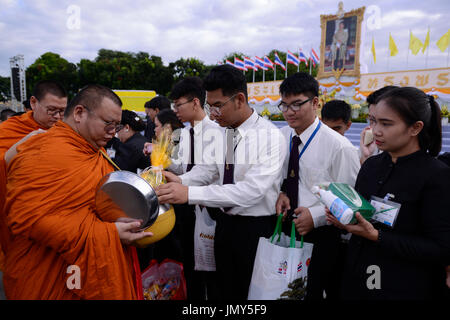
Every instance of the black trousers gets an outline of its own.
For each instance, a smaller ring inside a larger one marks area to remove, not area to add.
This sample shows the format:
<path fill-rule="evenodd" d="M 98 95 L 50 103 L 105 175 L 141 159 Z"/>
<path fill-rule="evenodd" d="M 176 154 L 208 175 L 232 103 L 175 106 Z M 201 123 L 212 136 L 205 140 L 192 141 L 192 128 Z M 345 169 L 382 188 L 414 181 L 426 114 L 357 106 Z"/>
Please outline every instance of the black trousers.
<path fill-rule="evenodd" d="M 253 270 L 254 261 L 256 254 L 258 242 L 260 237 L 269 237 L 273 233 L 276 221 L 276 216 L 252 217 L 248 216 L 230 215 L 224 213 L 218 215 L 216 221 L 216 229 L 214 247 L 216 263 L 216 268 L 218 284 L 218 298 L 221 300 L 236 300 L 243 301 L 247 300 L 249 287 Z"/>

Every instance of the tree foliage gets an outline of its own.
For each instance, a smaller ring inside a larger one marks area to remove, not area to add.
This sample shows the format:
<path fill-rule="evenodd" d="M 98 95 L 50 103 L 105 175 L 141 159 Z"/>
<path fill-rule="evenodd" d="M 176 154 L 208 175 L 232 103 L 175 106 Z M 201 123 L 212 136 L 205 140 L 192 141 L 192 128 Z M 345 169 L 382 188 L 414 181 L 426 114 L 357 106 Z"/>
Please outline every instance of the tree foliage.
<path fill-rule="evenodd" d="M 104 49 L 100 49 L 95 60 L 82 59 L 76 64 L 69 62 L 58 54 L 50 52 L 45 53 L 26 69 L 26 75 L 27 91 L 30 95 L 35 84 L 41 79 L 50 79 L 58 81 L 68 90 L 70 99 L 80 88 L 88 84 L 95 83 L 101 84 L 113 89 L 132 90 L 154 90 L 159 94 L 168 95 L 173 85 L 182 78 L 190 76 L 197 76 L 203 79 L 215 65 L 208 65 L 196 58 L 181 58 L 165 67 L 161 57 L 144 52 L 126 52 Z M 263 80 L 263 74 L 261 70 L 256 71 L 253 80 L 253 71 L 249 70 L 245 74 L 248 82 L 254 81 L 258 82 Z M 10 90 L 4 79 L 10 78 L 0 78 L 0 98 L 10 95 Z M 287 54 L 279 50 L 273 50 L 267 55 L 273 63 L 277 51 L 281 60 L 285 63 Z M 234 63 L 234 56 L 243 60 L 246 54 L 239 52 L 234 52 L 225 56 L 223 62 L 227 59 Z M 264 72 L 264 81 L 272 81 L 274 77 L 274 70 L 270 69 Z M 286 72 L 277 65 L 276 72 L 276 80 L 283 80 Z M 298 67 L 288 64 L 288 76 L 296 72 Z M 302 62 L 298 70 L 309 73 L 309 68 Z M 317 67 L 311 69 L 314 77 L 317 73 Z"/>

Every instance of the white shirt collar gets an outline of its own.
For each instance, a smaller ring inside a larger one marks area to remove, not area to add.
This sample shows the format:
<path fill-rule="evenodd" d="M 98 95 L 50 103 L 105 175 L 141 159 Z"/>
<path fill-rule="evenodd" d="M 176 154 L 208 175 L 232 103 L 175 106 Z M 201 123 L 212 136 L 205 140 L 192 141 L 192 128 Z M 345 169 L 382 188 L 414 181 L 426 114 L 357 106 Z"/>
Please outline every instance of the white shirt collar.
<path fill-rule="evenodd" d="M 313 133 L 317 126 L 319 122 L 319 121 L 318 117 L 316 117 L 313 123 L 299 135 L 300 138 L 302 142 L 302 144 L 305 144 Z M 295 129 L 293 129 L 293 135 L 297 135 L 295 131 Z"/>
<path fill-rule="evenodd" d="M 254 128 L 254 124 L 258 121 L 259 116 L 257 112 L 253 109 L 252 108 L 252 113 L 250 117 L 246 120 L 237 128 L 236 128 L 241 136 L 242 137 L 244 137 L 246 132 L 250 129 L 253 128 Z"/>

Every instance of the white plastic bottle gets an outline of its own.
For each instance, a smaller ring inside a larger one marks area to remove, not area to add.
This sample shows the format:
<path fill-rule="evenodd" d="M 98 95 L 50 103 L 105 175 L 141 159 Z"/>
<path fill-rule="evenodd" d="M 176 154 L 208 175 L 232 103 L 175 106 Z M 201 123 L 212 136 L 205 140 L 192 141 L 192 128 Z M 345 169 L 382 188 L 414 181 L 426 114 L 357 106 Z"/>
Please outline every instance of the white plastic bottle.
<path fill-rule="evenodd" d="M 343 224 L 348 224 L 352 219 L 354 214 L 352 209 L 347 206 L 344 201 L 343 201 L 332 193 L 332 191 L 324 190 L 316 186 L 314 186 L 311 190 L 314 194 L 318 195 L 322 203 L 324 203 L 329 209 L 332 214 Z"/>

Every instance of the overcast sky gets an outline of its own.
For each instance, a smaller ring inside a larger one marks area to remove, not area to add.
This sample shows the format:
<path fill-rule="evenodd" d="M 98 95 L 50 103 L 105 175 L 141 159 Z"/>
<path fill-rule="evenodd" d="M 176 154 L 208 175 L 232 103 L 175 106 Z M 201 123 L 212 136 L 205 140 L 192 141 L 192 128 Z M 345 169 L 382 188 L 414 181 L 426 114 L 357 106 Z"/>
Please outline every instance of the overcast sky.
<path fill-rule="evenodd" d="M 83 58 L 94 59 L 101 48 L 133 52 L 145 51 L 153 55 L 161 56 L 165 65 L 182 57 L 195 57 L 207 64 L 215 64 L 227 54 L 236 51 L 251 55 L 264 55 L 274 49 L 295 51 L 299 47 L 308 52 L 312 46 L 319 54 L 321 33 L 320 14 L 335 14 L 339 1 L 323 0 L 154 0 L 116 1 L 109 0 L 52 1 L 0 0 L 0 76 L 10 76 L 9 58 L 17 54 L 24 54 L 26 67 L 42 54 L 49 51 L 57 53 L 74 64 Z M 344 2 L 345 12 L 365 5 L 367 10 L 364 22 L 362 72 L 378 72 L 411 69 L 425 69 L 426 55 L 420 53 L 416 56 L 407 53 L 410 29 L 420 39 L 424 41 L 429 25 L 431 37 L 427 68 L 447 67 L 447 52 L 441 53 L 435 43 L 450 27 L 450 0 L 401 0 L 363 1 L 349 0 Z M 387 48 L 390 31 L 399 49 L 399 54 L 387 61 Z M 375 40 L 377 63 L 373 64 L 372 55 L 370 51 L 373 36 Z"/>

